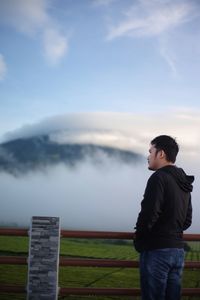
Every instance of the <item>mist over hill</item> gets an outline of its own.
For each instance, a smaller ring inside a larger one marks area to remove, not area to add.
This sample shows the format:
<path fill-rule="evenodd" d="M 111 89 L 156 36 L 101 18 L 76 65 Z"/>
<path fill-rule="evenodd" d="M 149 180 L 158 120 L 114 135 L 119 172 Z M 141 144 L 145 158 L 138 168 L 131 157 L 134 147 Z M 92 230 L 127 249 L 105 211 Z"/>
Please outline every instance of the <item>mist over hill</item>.
<path fill-rule="evenodd" d="M 112 147 L 89 143 L 59 143 L 53 140 L 48 134 L 29 137 L 18 138 L 0 144 L 0 174 L 1 208 L 0 217 L 2 226 L 7 226 L 11 224 L 15 224 L 15 226 L 28 226 L 32 215 L 60 216 L 63 227 L 69 229 L 124 230 L 132 228 L 136 218 L 134 217 L 139 209 L 139 201 L 135 210 L 136 205 L 133 199 L 137 196 L 140 185 L 143 189 L 143 179 L 145 176 L 142 165 L 144 164 L 144 157 L 140 154 L 126 150 L 122 150 Z"/>
<path fill-rule="evenodd" d="M 130 151 L 122 150 L 112 147 L 90 144 L 67 143 L 63 144 L 56 143 L 50 139 L 48 135 L 39 135 L 34 137 L 24 138 L 20 138 L 0 144 L 0 170 L 15 175 L 19 175 L 26 172 L 40 169 L 61 163 L 64 163 L 67 167 L 72 168 L 76 167 L 78 163 L 88 159 L 94 164 L 99 165 L 106 158 L 110 160 L 121 162 L 125 164 L 136 164 L 142 161 L 142 155 Z"/>
<path fill-rule="evenodd" d="M 187 119 L 182 115 L 156 118 L 138 118 L 128 114 L 86 114 L 55 116 L 41 121 L 37 123 L 24 126 L 5 135 L 0 145 L 0 179 L 1 201 L 0 219 L 2 224 L 16 224 L 20 226 L 29 226 L 32 215 L 55 216 L 60 216 L 62 227 L 67 229 L 88 230 L 107 230 L 126 231 L 133 230 L 137 219 L 147 180 L 152 173 L 148 170 L 146 157 L 148 153 L 149 141 L 157 135 L 164 133 L 179 137 L 180 151 L 176 164 L 184 169 L 187 174 L 195 176 L 194 190 L 192 194 L 193 210 L 193 222 L 189 231 L 196 233 L 200 232 L 198 215 L 199 207 L 199 174 L 200 166 L 199 155 L 198 132 L 194 130 L 199 127 L 199 118 L 193 118 L 187 115 Z M 188 118 L 191 122 L 185 125 Z"/>

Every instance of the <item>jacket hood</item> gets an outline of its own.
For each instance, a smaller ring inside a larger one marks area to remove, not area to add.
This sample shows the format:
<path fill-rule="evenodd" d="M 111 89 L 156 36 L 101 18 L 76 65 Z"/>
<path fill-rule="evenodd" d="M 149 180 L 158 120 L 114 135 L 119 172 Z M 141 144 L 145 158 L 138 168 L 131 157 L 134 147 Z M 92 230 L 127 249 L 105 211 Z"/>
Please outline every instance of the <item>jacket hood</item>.
<path fill-rule="evenodd" d="M 173 166 L 169 165 L 171 166 L 166 166 L 160 169 L 161 170 L 168 173 L 172 175 L 177 183 L 183 191 L 188 192 L 192 192 L 193 188 L 193 186 L 192 184 L 194 180 L 194 176 L 190 175 L 187 175 L 182 168 L 179 168 L 175 166 Z"/>

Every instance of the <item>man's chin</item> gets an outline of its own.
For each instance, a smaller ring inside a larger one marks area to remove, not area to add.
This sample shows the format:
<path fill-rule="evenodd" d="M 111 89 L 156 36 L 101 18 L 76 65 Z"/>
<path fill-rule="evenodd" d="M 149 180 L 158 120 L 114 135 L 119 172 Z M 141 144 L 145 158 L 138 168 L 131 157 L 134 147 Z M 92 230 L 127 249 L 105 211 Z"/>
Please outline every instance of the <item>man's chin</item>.
<path fill-rule="evenodd" d="M 148 169 L 152 171 L 155 171 L 155 169 L 149 166 L 148 165 Z"/>

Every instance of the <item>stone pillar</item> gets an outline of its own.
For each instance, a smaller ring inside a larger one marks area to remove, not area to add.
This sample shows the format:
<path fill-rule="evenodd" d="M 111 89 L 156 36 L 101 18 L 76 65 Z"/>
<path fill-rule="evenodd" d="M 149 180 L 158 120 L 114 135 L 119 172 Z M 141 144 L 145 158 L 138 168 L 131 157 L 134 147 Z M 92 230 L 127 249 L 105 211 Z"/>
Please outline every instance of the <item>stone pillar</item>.
<path fill-rule="evenodd" d="M 58 217 L 32 217 L 32 223 L 30 231 L 29 253 L 28 264 L 28 275 L 27 296 L 27 300 L 41 300 L 45 299 L 52 300 L 56 300 L 58 296 L 58 277 L 59 263 L 60 229 L 60 222 Z"/>

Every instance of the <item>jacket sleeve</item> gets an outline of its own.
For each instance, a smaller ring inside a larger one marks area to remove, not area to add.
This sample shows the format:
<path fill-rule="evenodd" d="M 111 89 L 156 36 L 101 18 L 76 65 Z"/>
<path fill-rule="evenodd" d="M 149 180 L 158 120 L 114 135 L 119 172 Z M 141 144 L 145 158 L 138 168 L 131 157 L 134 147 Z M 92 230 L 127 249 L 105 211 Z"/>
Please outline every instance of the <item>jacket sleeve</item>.
<path fill-rule="evenodd" d="M 188 207 L 186 218 L 183 226 L 183 230 L 185 230 L 190 227 L 190 226 L 192 223 L 192 207 L 191 198 L 191 194 L 190 197 Z"/>
<path fill-rule="evenodd" d="M 164 202 L 164 195 L 165 183 L 164 176 L 159 173 L 155 172 L 149 179 L 145 190 L 144 197 L 141 203 L 141 210 L 138 216 L 137 222 L 136 225 L 136 238 L 138 238 L 146 236 L 158 219 L 161 213 L 162 213 L 162 209 Z"/>

